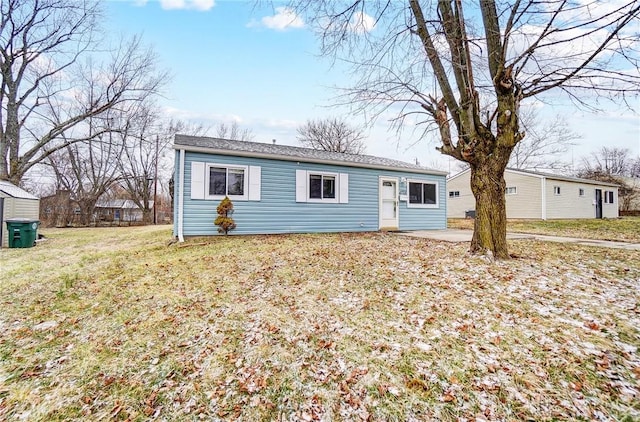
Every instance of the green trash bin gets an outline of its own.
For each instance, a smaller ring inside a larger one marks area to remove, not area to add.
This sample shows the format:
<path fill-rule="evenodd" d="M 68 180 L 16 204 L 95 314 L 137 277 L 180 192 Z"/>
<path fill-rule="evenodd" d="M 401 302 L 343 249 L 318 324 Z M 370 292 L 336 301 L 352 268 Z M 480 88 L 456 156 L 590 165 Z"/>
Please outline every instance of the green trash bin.
<path fill-rule="evenodd" d="M 39 225 L 39 220 L 25 219 L 8 219 L 6 222 L 8 234 L 8 240 L 9 248 L 30 248 L 34 246 L 37 236 L 37 229 Z"/>

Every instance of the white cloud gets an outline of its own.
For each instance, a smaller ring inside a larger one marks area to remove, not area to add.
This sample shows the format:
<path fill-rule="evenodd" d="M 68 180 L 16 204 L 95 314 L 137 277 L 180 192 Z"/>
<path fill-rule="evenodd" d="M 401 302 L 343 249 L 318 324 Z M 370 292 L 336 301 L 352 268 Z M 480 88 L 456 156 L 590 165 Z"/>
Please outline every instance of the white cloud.
<path fill-rule="evenodd" d="M 148 1 L 149 0 L 132 0 L 134 6 L 142 7 L 146 5 Z"/>
<path fill-rule="evenodd" d="M 350 22 L 349 26 L 351 31 L 362 34 L 362 33 L 369 32 L 373 30 L 375 26 L 375 19 L 371 16 L 363 12 L 356 12 L 353 16 Z"/>
<path fill-rule="evenodd" d="M 247 27 L 252 27 L 263 26 L 267 28 L 282 31 L 293 28 L 300 28 L 304 27 L 304 20 L 290 8 L 286 7 L 276 7 L 276 14 L 272 16 L 265 16 L 258 23 L 254 20 L 248 23 Z"/>
<path fill-rule="evenodd" d="M 267 127 L 272 128 L 279 129 L 294 130 L 302 124 L 299 122 L 294 120 L 284 119 L 268 119 L 263 122 Z"/>
<path fill-rule="evenodd" d="M 189 10 L 206 11 L 212 9 L 215 5 L 215 0 L 160 0 L 160 4 L 163 9 L 168 10 L 178 10 L 180 9 Z"/>

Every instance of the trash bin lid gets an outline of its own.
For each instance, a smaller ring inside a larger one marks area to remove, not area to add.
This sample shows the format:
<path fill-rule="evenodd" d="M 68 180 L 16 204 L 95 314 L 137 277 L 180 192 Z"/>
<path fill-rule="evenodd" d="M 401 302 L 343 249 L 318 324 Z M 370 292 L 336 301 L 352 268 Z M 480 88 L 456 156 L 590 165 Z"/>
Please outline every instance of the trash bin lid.
<path fill-rule="evenodd" d="M 11 218 L 5 220 L 6 222 L 17 223 L 39 223 L 40 221 L 36 219 L 22 218 Z"/>

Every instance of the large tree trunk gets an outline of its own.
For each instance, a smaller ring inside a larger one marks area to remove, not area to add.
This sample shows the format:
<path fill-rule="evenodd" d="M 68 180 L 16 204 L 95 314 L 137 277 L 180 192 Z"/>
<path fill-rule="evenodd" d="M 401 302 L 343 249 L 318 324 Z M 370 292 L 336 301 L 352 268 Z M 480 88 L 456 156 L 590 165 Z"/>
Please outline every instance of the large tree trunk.
<path fill-rule="evenodd" d="M 90 225 L 93 221 L 93 214 L 95 210 L 95 205 L 97 201 L 97 198 L 91 198 L 89 199 L 85 199 L 78 201 L 79 207 L 81 211 L 80 218 L 80 224 L 85 227 Z"/>
<path fill-rule="evenodd" d="M 490 251 L 495 259 L 505 259 L 509 258 L 508 248 L 506 238 L 506 218 L 505 195 L 504 166 L 494 162 L 484 162 L 481 166 L 471 166 L 471 177 L 470 182 L 472 191 L 476 200 L 474 231 L 470 249 L 471 253 L 481 253 L 485 254 Z"/>
<path fill-rule="evenodd" d="M 18 147 L 20 140 L 20 129 L 18 123 L 19 119 L 18 108 L 16 101 L 16 93 L 10 88 L 13 88 L 13 83 L 6 82 L 10 90 L 8 97 L 6 108 L 6 125 L 4 129 L 3 137 L 0 148 L 0 179 L 8 180 L 17 185 L 21 181 L 22 174 L 18 175 L 19 162 Z"/>
<path fill-rule="evenodd" d="M 153 221 L 153 216 L 152 209 L 146 208 L 145 208 L 141 211 L 143 211 L 143 217 L 142 219 L 144 224 L 151 224 Z"/>

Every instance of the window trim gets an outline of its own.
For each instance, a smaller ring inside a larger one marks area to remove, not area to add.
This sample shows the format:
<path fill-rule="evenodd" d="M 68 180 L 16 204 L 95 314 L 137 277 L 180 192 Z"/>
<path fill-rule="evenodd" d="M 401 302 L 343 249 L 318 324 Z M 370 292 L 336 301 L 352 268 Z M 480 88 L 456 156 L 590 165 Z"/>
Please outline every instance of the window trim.
<path fill-rule="evenodd" d="M 604 192 L 604 203 L 607 204 L 614 204 L 614 191 L 606 190 Z"/>
<path fill-rule="evenodd" d="M 460 191 L 458 190 L 456 191 L 449 191 L 449 198 L 453 198 L 453 199 L 461 197 L 460 196 Z"/>
<path fill-rule="evenodd" d="M 306 185 L 307 183 L 306 192 L 307 202 L 314 203 L 339 203 L 340 187 L 340 175 L 339 173 L 320 171 L 314 171 L 308 170 L 306 176 Z M 310 194 L 311 186 L 310 179 L 311 181 L 311 176 L 321 176 L 321 193 L 323 193 L 324 181 L 325 176 L 334 178 L 334 184 L 335 182 L 334 191 L 334 198 L 311 198 Z"/>
<path fill-rule="evenodd" d="M 584 197 L 585 195 L 585 189 L 583 188 L 579 188 L 579 189 L 578 193 L 579 197 Z"/>
<path fill-rule="evenodd" d="M 553 187 L 554 191 L 554 195 L 556 196 L 560 196 L 561 194 L 561 187 L 558 185 L 554 185 Z"/>
<path fill-rule="evenodd" d="M 517 195 L 517 187 L 515 186 L 509 186 L 505 188 L 505 195 Z M 511 193 L 510 194 L 509 189 L 513 189 L 513 192 Z"/>
<path fill-rule="evenodd" d="M 429 208 L 434 209 L 440 207 L 439 198 L 439 182 L 435 181 L 420 179 L 407 179 L 406 183 L 407 195 L 407 208 Z M 419 204 L 411 203 L 410 198 L 410 183 L 430 184 L 435 186 L 435 204 L 425 204 L 421 203 Z"/>
<path fill-rule="evenodd" d="M 349 173 L 340 173 L 333 171 L 295 169 L 295 202 L 298 203 L 333 204 L 349 204 Z M 310 184 L 310 175 L 321 175 L 323 174 L 336 177 L 336 200 L 309 198 Z"/>
<path fill-rule="evenodd" d="M 249 179 L 249 166 L 241 165 L 235 165 L 216 163 L 206 163 L 205 168 L 205 194 L 204 199 L 211 200 L 219 200 L 224 199 L 226 195 L 232 200 L 248 201 Z M 223 195 L 210 195 L 210 168 L 226 168 L 226 190 L 227 194 Z M 228 194 L 228 173 L 230 169 L 235 170 L 243 170 L 244 174 L 243 187 L 243 195 L 232 195 Z"/>

